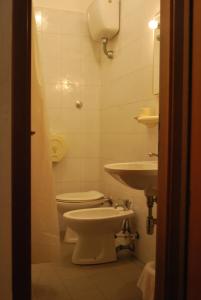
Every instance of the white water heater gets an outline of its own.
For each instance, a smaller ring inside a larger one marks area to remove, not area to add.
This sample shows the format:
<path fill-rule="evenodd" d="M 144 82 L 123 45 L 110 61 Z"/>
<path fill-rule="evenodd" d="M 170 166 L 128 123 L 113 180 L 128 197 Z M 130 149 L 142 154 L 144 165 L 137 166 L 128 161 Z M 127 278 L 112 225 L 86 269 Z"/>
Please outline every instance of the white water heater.
<path fill-rule="evenodd" d="M 88 21 L 89 31 L 91 36 L 93 40 L 97 41 L 101 41 L 103 43 L 105 55 L 106 54 L 109 58 L 113 58 L 113 52 L 106 49 L 108 40 L 112 39 L 119 31 L 120 27 L 120 0 L 94 0 L 87 10 Z"/>
<path fill-rule="evenodd" d="M 118 33 L 120 24 L 120 18 L 119 14 L 120 10 L 120 0 L 94 0 L 90 6 L 89 7 L 87 12 L 88 14 L 88 18 L 89 30 L 92 37 L 95 41 L 101 41 L 102 38 L 106 38 L 111 39 Z"/>

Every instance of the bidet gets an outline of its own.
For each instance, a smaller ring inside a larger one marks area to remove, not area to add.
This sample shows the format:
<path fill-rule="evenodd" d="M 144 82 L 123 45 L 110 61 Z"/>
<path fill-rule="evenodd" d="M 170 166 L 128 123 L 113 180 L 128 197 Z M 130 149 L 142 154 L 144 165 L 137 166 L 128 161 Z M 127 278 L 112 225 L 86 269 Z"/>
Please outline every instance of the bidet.
<path fill-rule="evenodd" d="M 115 246 L 115 234 L 120 232 L 123 220 L 133 215 L 135 213 L 131 210 L 119 210 L 112 207 L 103 207 L 101 208 L 96 208 L 77 210 L 69 212 L 64 214 L 64 217 L 69 227 L 76 232 L 78 236 L 78 240 L 75 246 L 72 258 L 72 262 L 76 264 L 97 264 L 115 261 L 117 260 L 117 256 Z"/>

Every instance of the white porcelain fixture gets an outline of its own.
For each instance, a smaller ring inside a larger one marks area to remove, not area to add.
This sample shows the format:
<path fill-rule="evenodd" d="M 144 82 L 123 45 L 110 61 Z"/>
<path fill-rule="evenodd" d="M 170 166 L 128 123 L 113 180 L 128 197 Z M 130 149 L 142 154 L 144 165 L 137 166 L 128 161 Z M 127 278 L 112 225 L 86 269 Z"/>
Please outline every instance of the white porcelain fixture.
<path fill-rule="evenodd" d="M 146 264 L 140 277 L 137 284 L 138 288 L 142 291 L 143 299 L 144 300 L 154 300 L 155 282 L 155 262 L 153 261 Z"/>
<path fill-rule="evenodd" d="M 135 189 L 141 190 L 145 190 L 146 195 L 147 194 L 155 194 L 157 189 L 158 162 L 156 161 L 143 161 L 139 162 L 119 163 L 109 164 L 104 166 L 105 170 L 117 180 L 122 183 L 131 187 Z"/>
<path fill-rule="evenodd" d="M 74 210 L 90 208 L 100 207 L 103 203 L 105 200 L 104 196 L 102 193 L 95 191 L 87 191 L 89 192 L 69 193 L 61 194 L 56 196 L 58 215 L 59 215 L 59 219 L 60 231 L 65 231 L 64 242 L 73 243 L 77 242 L 77 235 L 71 229 L 66 226 L 66 223 L 63 218 L 63 214 L 70 211 Z"/>
<path fill-rule="evenodd" d="M 114 58 L 114 54 L 113 50 L 109 50 L 107 49 L 108 41 L 114 37 L 119 31 L 120 25 L 120 0 L 115 0 L 111 1 L 105 0 L 94 0 L 90 6 L 89 7 L 87 12 L 88 20 L 88 25 L 90 34 L 93 40 L 102 42 L 103 50 L 105 54 L 109 59 L 113 59 Z"/>
<path fill-rule="evenodd" d="M 99 41 L 103 38 L 111 39 L 112 38 L 118 33 L 120 24 L 120 19 L 119 15 L 120 11 L 120 1 L 118 0 L 109 1 L 107 0 L 94 0 L 90 6 L 89 7 L 87 13 L 88 17 L 88 21 L 89 31 L 91 35 L 91 36 L 95 41 Z"/>
<path fill-rule="evenodd" d="M 64 214 L 64 217 L 66 221 L 68 226 L 77 233 L 78 237 L 78 241 L 75 246 L 74 252 L 73 253 L 72 262 L 76 264 L 97 264 L 115 261 L 117 260 L 116 252 L 115 247 L 115 239 L 114 235 L 120 231 L 123 219 L 127 218 L 133 215 L 135 213 L 131 210 L 119 210 L 112 207 L 105 207 L 101 208 L 95 208 L 72 211 Z"/>

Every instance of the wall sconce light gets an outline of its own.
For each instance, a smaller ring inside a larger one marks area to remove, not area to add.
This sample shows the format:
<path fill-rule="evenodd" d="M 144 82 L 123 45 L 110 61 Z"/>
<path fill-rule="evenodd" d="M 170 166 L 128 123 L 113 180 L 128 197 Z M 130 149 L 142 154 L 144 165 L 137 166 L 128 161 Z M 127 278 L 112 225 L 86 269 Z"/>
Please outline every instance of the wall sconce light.
<path fill-rule="evenodd" d="M 158 13 L 154 18 L 149 21 L 148 26 L 150 29 L 154 31 L 154 35 L 157 41 L 160 41 L 160 13 Z"/>
<path fill-rule="evenodd" d="M 154 30 L 158 28 L 159 26 L 159 22 L 157 20 L 153 19 L 149 21 L 148 25 L 150 29 Z"/>
<path fill-rule="evenodd" d="M 41 29 L 42 23 L 42 15 L 41 11 L 37 11 L 35 14 L 35 21 L 38 29 Z"/>

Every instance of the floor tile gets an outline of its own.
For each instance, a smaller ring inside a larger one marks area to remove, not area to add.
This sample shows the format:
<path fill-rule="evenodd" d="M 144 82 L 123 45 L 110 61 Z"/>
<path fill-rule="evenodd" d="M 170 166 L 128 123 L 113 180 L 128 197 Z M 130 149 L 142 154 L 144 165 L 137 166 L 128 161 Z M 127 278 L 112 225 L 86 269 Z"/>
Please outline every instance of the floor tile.
<path fill-rule="evenodd" d="M 133 256 L 127 252 L 120 252 L 118 262 L 98 265 L 79 266 L 72 264 L 71 259 L 74 245 L 62 244 L 62 260 L 58 263 L 37 264 L 32 266 L 32 300 L 142 300 L 141 293 L 136 286 L 139 277 L 142 271 L 143 265 Z"/>

